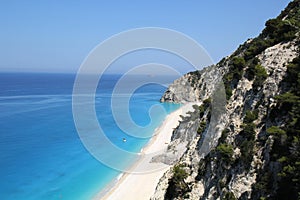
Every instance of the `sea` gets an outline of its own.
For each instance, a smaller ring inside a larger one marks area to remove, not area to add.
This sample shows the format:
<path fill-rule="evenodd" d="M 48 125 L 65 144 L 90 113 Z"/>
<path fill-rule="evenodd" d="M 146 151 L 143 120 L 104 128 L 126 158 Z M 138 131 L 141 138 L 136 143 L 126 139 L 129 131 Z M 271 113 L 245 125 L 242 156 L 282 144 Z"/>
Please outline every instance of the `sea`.
<path fill-rule="evenodd" d="M 98 194 L 109 189 L 118 179 L 123 172 L 105 165 L 90 154 L 81 141 L 75 126 L 72 111 L 72 92 L 76 74 L 26 73 L 0 73 L 0 200 L 7 200 L 34 200 L 47 199 L 84 200 L 93 199 Z M 148 131 L 154 133 L 155 129 L 160 125 L 167 115 L 179 108 L 180 104 L 162 103 L 158 102 L 165 91 L 167 85 L 177 77 L 163 77 L 164 85 L 148 84 L 138 87 L 130 97 L 129 107 L 130 117 L 140 126 L 148 126 Z M 95 108 L 98 120 L 105 133 L 111 142 L 119 147 L 128 151 L 139 152 L 145 147 L 151 138 L 139 138 L 130 136 L 119 128 L 112 113 L 111 100 L 113 90 L 121 75 L 109 74 L 101 77 L 95 96 Z M 150 119 L 148 110 L 155 105 L 162 106 L 165 111 Z M 112 156 L 110 159 L 123 160 L 117 156 Z"/>

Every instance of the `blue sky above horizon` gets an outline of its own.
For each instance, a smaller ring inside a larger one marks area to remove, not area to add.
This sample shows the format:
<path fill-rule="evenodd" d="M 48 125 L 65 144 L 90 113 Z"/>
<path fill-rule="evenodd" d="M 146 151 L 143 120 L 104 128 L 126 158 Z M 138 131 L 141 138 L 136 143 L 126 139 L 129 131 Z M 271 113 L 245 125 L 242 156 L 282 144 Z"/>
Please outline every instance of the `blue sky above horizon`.
<path fill-rule="evenodd" d="M 102 41 L 117 33 L 130 29 L 145 27 L 159 27 L 171 29 L 181 32 L 191 37 L 204 47 L 215 62 L 233 52 L 239 45 L 249 38 L 257 36 L 264 27 L 265 21 L 278 15 L 288 3 L 288 0 L 277 1 L 271 0 L 264 0 L 240 1 L 236 0 L 222 1 L 217 0 L 205 1 L 145 1 L 120 2 L 114 1 L 21 1 L 12 0 L 10 1 L 1 1 L 0 14 L 0 61 L 0 72 L 8 71 L 29 72 L 76 72 L 85 58 L 92 49 Z"/>

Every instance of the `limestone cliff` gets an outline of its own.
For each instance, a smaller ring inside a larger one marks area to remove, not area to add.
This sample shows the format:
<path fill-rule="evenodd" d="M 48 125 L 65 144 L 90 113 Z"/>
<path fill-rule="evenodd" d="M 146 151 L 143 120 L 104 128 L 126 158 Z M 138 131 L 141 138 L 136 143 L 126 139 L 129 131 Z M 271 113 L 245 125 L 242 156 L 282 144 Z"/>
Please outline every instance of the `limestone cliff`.
<path fill-rule="evenodd" d="M 167 90 L 161 99 L 162 102 L 198 102 L 194 107 L 195 111 L 188 116 L 183 118 L 180 124 L 174 132 L 168 152 L 164 155 L 153 158 L 153 162 L 164 162 L 175 165 L 161 179 L 151 199 L 276 199 L 287 198 L 294 199 L 299 199 L 300 155 L 299 129 L 300 123 L 299 105 L 300 75 L 299 50 L 300 0 L 295 0 L 275 19 L 270 20 L 266 23 L 266 27 L 258 37 L 247 41 L 236 50 L 232 55 L 225 58 L 217 64 L 203 70 L 189 73 L 174 82 Z"/>

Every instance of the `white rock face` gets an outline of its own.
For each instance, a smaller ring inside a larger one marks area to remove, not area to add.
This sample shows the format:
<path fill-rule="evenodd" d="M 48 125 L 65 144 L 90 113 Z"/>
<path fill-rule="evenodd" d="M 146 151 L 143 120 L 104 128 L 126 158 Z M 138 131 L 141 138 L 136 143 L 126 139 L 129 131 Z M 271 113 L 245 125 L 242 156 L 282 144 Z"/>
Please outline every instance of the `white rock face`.
<path fill-rule="evenodd" d="M 182 77 L 174 81 L 174 83 L 170 85 L 168 89 L 165 93 L 163 97 L 161 98 L 161 102 L 173 102 L 180 103 L 193 102 L 197 102 L 200 96 L 199 90 L 198 89 L 194 90 L 194 88 L 188 80 L 192 78 L 192 75 L 188 74 L 187 74 Z"/>
<path fill-rule="evenodd" d="M 294 42 L 289 42 L 291 43 L 279 44 L 278 44 L 265 50 L 265 51 L 257 57 L 262 61 L 262 66 L 264 66 L 269 76 L 266 81 L 264 85 L 263 90 L 264 94 L 267 94 L 270 98 L 279 94 L 278 88 L 279 84 L 278 83 L 282 80 L 286 73 L 288 63 L 292 61 L 297 55 L 297 50 L 296 46 Z"/>
<path fill-rule="evenodd" d="M 187 74 L 180 78 L 174 81 L 169 87 L 162 97 L 160 102 L 171 102 L 180 103 L 195 102 L 199 102 L 210 97 L 215 88 L 219 84 L 217 83 L 222 83 L 221 75 L 225 69 L 219 68 L 215 66 L 212 66 L 205 68 L 201 71 L 192 72 Z"/>
<path fill-rule="evenodd" d="M 256 174 L 251 174 L 247 173 L 249 174 L 240 174 L 235 177 L 234 178 L 232 183 L 230 183 L 229 188 L 232 190 L 236 197 L 240 197 L 244 192 L 251 192 L 251 188 L 253 183 L 255 182 L 256 178 Z"/>
<path fill-rule="evenodd" d="M 151 200 L 161 200 L 165 199 L 165 194 L 168 187 L 168 180 L 172 177 L 172 173 L 170 170 L 166 172 L 160 180 L 156 188 L 156 190 L 154 194 L 151 198 Z"/>

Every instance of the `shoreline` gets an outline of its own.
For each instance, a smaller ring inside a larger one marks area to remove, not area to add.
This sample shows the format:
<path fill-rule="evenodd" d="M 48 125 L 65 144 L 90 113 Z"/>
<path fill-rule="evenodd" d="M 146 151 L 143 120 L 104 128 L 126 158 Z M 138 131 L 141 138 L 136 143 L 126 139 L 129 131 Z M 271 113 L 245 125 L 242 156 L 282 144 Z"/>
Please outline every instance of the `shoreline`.
<path fill-rule="evenodd" d="M 178 109 L 172 112 L 166 116 L 162 123 L 155 131 L 153 136 L 145 147 L 141 149 L 140 154 L 146 156 L 138 160 L 130 169 L 131 172 L 123 172 L 113 181 L 112 186 L 101 192 L 96 195 L 94 199 L 105 200 L 116 200 L 114 199 L 133 200 L 131 199 L 140 200 L 149 199 L 154 193 L 159 180 L 163 175 L 171 166 L 165 164 L 159 163 L 151 163 L 151 158 L 162 153 L 162 151 L 166 150 L 170 142 L 173 131 L 179 124 L 180 119 L 181 119 L 180 115 L 185 115 L 187 111 L 192 110 L 192 106 L 195 103 L 189 103 L 183 105 Z M 157 169 L 152 171 L 147 171 L 147 169 L 152 169 L 155 168 Z M 143 170 L 146 172 L 138 172 Z"/>

